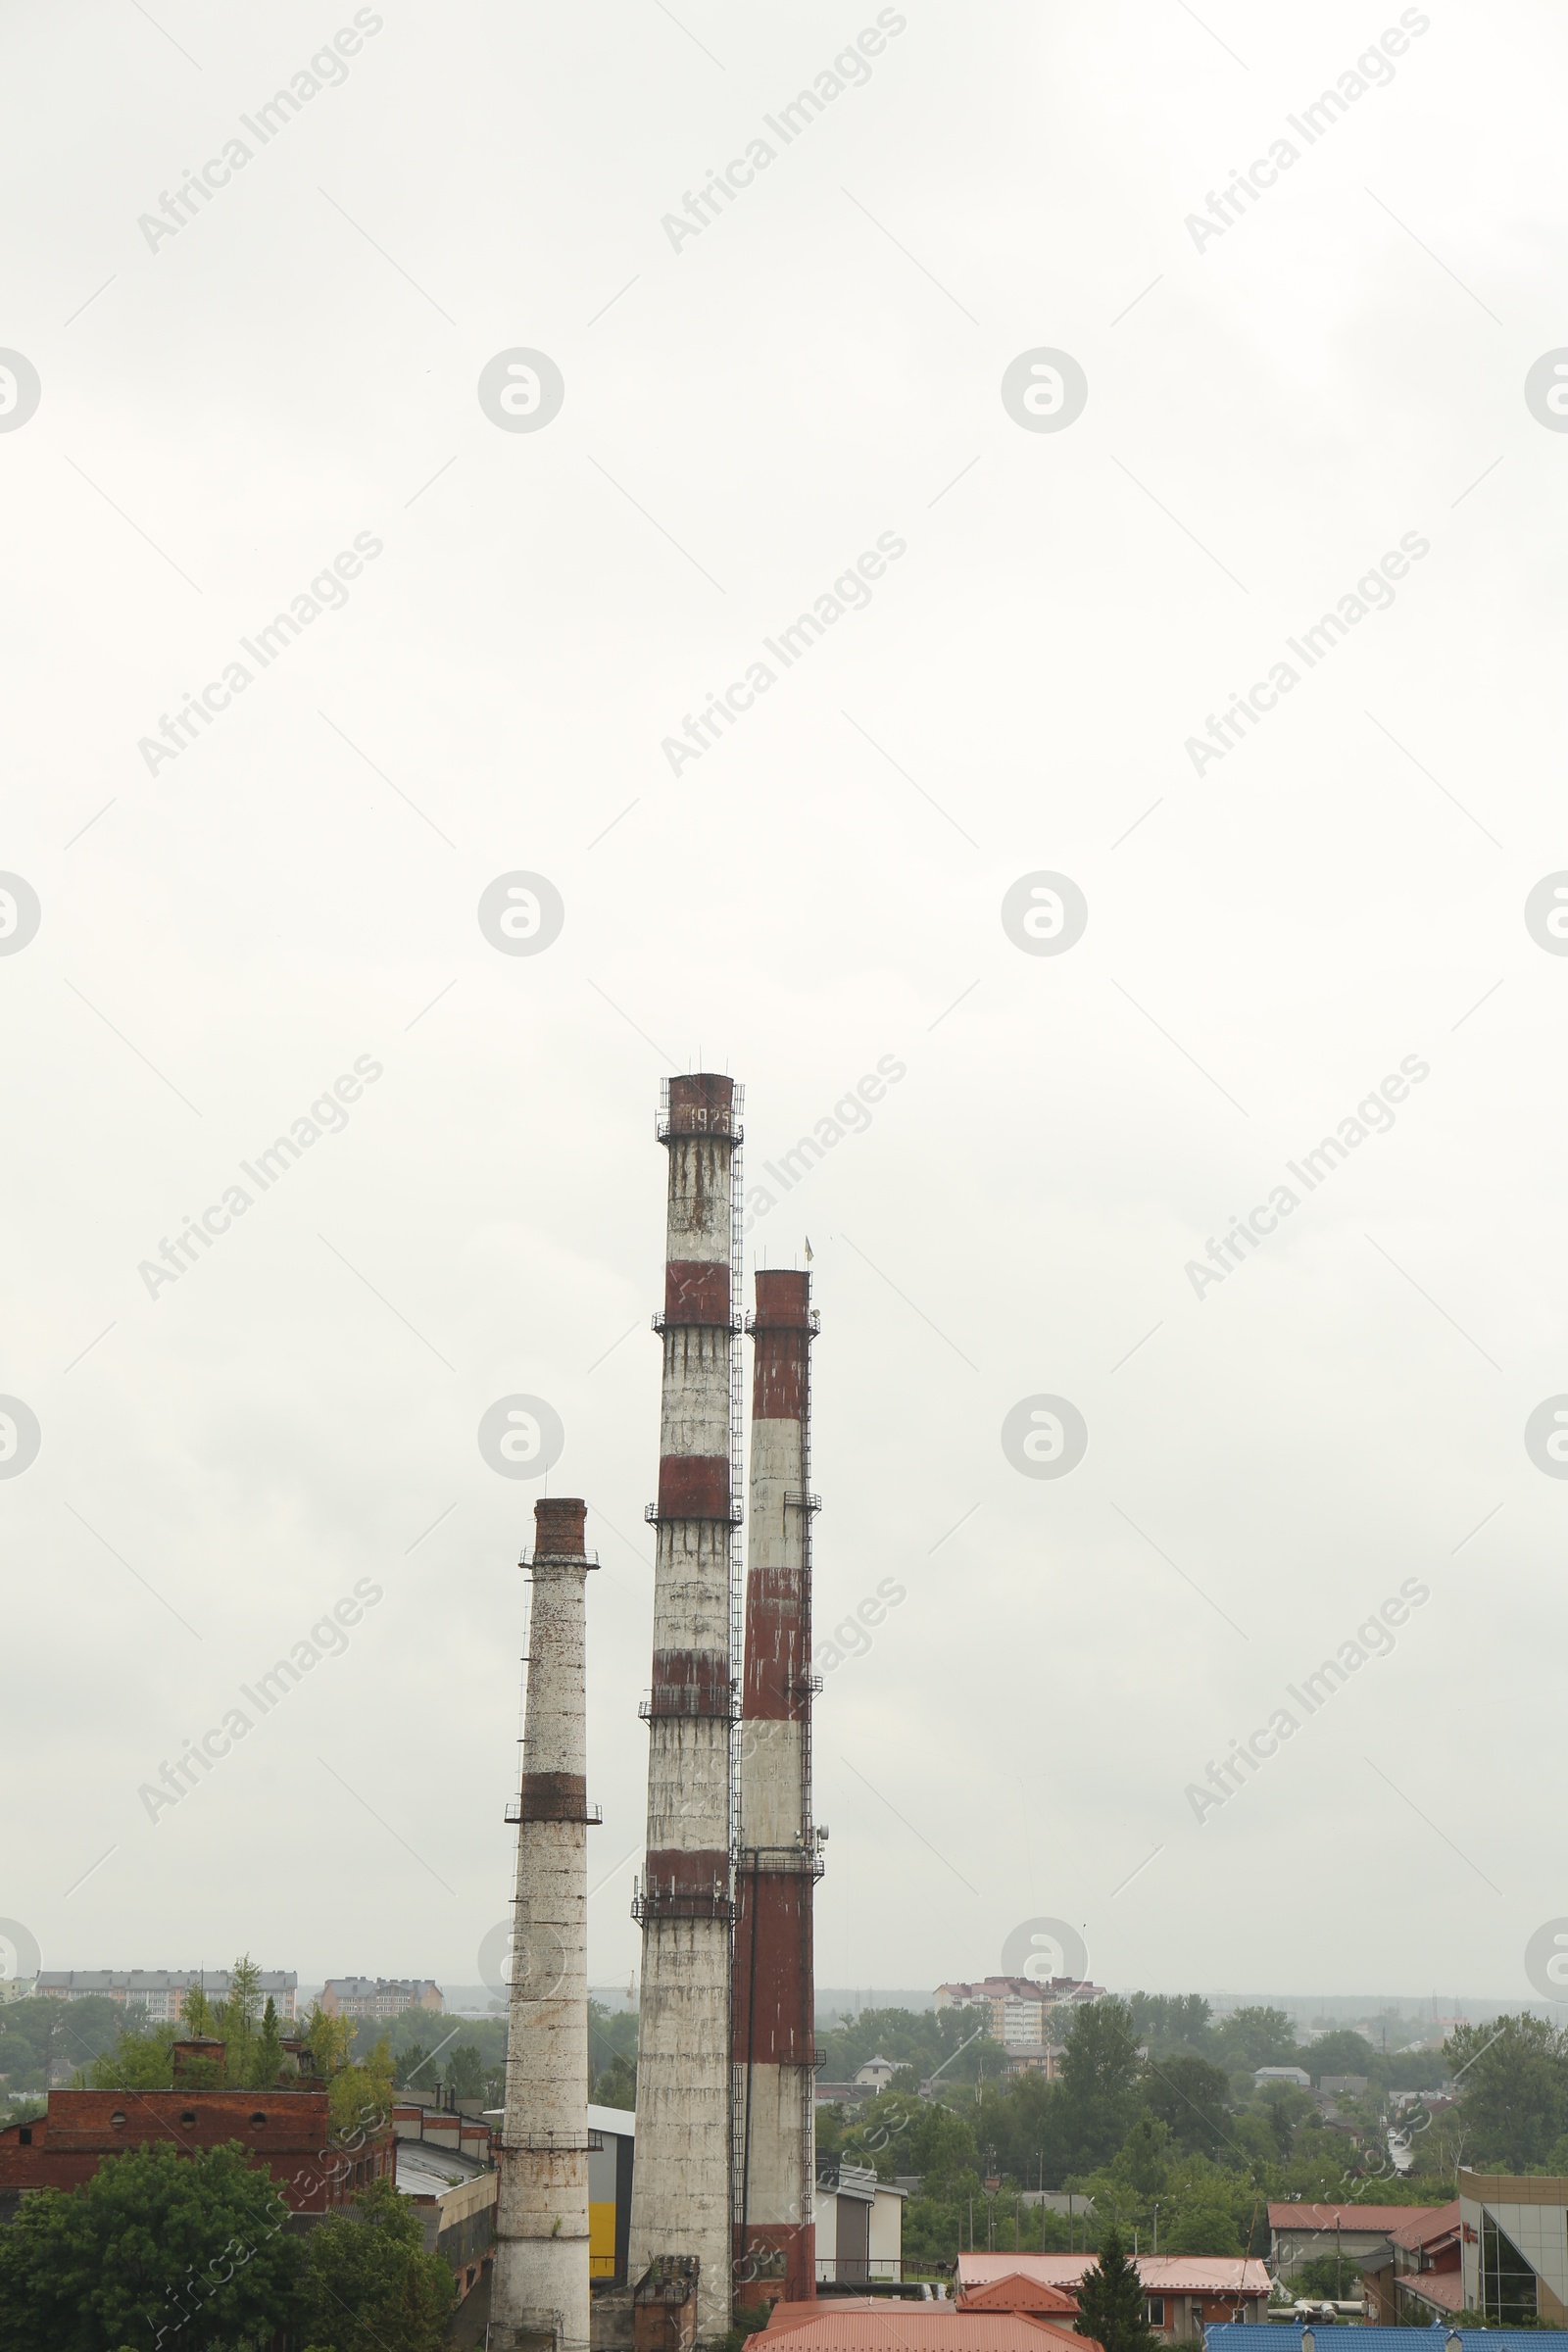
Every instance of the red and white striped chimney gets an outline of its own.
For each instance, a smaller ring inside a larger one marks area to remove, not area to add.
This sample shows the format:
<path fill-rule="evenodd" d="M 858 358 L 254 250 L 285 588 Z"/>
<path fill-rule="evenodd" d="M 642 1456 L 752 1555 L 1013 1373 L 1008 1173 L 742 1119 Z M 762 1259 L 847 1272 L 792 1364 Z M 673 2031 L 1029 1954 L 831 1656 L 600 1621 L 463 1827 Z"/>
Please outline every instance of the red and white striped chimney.
<path fill-rule="evenodd" d="M 708 2345 L 728 2331 L 731 2306 L 730 2052 L 732 1601 L 737 1564 L 731 1525 L 739 1520 L 739 1321 L 731 1292 L 737 1246 L 741 1089 L 727 1076 L 704 1073 L 671 1079 L 659 1131 L 668 1152 L 665 1299 L 661 1317 L 663 1355 L 659 1500 L 648 1512 L 657 1525 L 646 1864 L 633 1907 L 643 1929 L 634 2177 L 628 2251 L 633 2283 L 656 2256 L 696 2256 L 700 2263 L 696 2338 Z"/>
<path fill-rule="evenodd" d="M 812 1818 L 810 1777 L 811 1643 L 809 1444 L 810 1344 L 817 1328 L 808 1272 L 758 1270 L 755 1317 L 740 1809 L 732 1991 L 737 2170 L 735 2255 L 742 2299 L 748 2280 L 783 2276 L 785 2297 L 797 2301 L 814 2296 L 814 2075 L 813 1893 L 822 1866 Z"/>

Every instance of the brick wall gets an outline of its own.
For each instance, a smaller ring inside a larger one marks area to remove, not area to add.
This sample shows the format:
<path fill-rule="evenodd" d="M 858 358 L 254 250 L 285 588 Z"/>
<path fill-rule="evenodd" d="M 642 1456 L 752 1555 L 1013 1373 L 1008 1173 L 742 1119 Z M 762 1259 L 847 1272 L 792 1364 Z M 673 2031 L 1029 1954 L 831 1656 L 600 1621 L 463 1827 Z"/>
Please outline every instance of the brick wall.
<path fill-rule="evenodd" d="M 238 2140 L 253 2169 L 270 2171 L 293 2212 L 320 2212 L 349 2199 L 371 2179 L 391 2174 L 394 2139 L 389 2124 L 358 2149 L 334 2151 L 329 2145 L 328 2102 L 325 2090 L 257 2092 L 179 2089 L 165 2090 L 57 2090 L 50 2092 L 47 2118 L 0 2132 L 0 2197 L 41 2187 L 74 2188 L 91 2178 L 104 2158 L 148 2144 L 171 2143 L 183 2155 Z"/>

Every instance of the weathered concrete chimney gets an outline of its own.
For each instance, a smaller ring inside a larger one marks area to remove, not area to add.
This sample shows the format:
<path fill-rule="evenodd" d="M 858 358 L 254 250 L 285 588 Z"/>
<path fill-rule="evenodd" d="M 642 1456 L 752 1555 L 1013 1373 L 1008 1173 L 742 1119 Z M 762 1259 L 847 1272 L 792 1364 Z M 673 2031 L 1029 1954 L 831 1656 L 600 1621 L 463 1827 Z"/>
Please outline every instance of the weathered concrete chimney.
<path fill-rule="evenodd" d="M 759 1269 L 755 1314 L 741 1777 L 732 1991 L 738 2181 L 734 2249 L 741 2299 L 752 2300 L 746 2282 L 779 2281 L 791 2302 L 815 2296 L 813 1893 L 822 1866 L 811 1807 L 811 1519 L 817 1503 L 809 1492 L 810 1346 L 817 1327 L 808 1272 Z"/>
<path fill-rule="evenodd" d="M 591 1562 L 584 1552 L 585 1502 L 554 1497 L 536 1502 L 530 1612 L 521 1785 L 514 1816 L 518 1825 L 515 1919 L 510 1989 L 506 2106 L 500 2152 L 490 2343 L 493 2352 L 587 2352 L 589 2341 L 589 2198 L 586 1939 L 586 1828 L 599 1815 L 586 1804 L 584 1594 Z"/>
<path fill-rule="evenodd" d="M 632 2279 L 675 2256 L 699 2263 L 696 2342 L 713 2343 L 730 2325 L 730 2046 L 732 1604 L 738 1587 L 739 1352 L 732 1272 L 738 1247 L 737 1197 L 742 1090 L 725 1075 L 698 1074 L 670 1079 L 658 1132 L 668 1152 L 665 1294 L 660 1328 L 663 1350 L 660 1497 L 649 1513 L 657 1527 L 646 1859 L 633 1909 L 643 1932 L 634 2178 L 628 2252 Z"/>

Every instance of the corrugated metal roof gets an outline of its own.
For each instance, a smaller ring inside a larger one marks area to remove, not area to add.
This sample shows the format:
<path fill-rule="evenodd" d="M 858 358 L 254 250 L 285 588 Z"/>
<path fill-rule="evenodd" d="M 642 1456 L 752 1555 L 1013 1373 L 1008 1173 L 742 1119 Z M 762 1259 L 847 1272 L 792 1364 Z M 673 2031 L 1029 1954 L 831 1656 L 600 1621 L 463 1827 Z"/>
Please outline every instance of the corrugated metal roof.
<path fill-rule="evenodd" d="M 1392 2241 L 1411 2250 L 1458 2229 L 1460 2221 L 1459 2202 L 1457 2198 L 1433 2210 L 1422 2209 L 1410 2214 L 1402 2225 L 1388 2231 Z"/>
<path fill-rule="evenodd" d="M 983 2282 L 972 2282 L 963 2290 L 967 2306 L 996 2309 L 1020 2309 L 1039 2314 L 1054 2311 L 1076 2316 L 1078 2305 L 1070 2289 L 1031 2278 L 1013 2269 L 1004 2277 Z"/>
<path fill-rule="evenodd" d="M 747 2338 L 747 2352 L 774 2352 L 781 2337 L 789 2339 L 790 2352 L 1101 2352 L 1094 2339 L 1081 2337 L 1018 2313 L 958 2310 L 952 2306 L 885 2299 L 824 2298 L 815 2303 L 777 2307 L 771 2327 Z M 779 2317 L 780 2310 L 799 2316 Z"/>
<path fill-rule="evenodd" d="M 1441 2322 L 1427 2327 L 1361 2327 L 1353 2330 L 1353 2352 L 1432 2352 L 1456 2335 L 1465 2352 L 1568 2352 L 1568 2330 L 1490 2328 L 1443 2329 Z M 1274 2324 L 1226 2324 L 1209 2326 L 1205 2330 L 1205 2352 L 1298 2352 L 1301 2331 L 1296 2325 Z M 1325 2352 L 1340 2340 L 1341 2327 L 1316 2328 L 1315 2333 L 1319 2352 Z"/>
<path fill-rule="evenodd" d="M 1335 2229 L 1387 2231 L 1442 2208 L 1393 2205 L 1270 2202 L 1266 2208 L 1270 2227 L 1275 2230 L 1331 2230 Z"/>
<path fill-rule="evenodd" d="M 635 2137 L 635 2110 L 612 2108 L 590 2103 L 587 2109 L 588 2129 L 610 2135 Z"/>
<path fill-rule="evenodd" d="M 1397 2291 L 1407 2290 L 1420 2300 L 1431 2304 L 1446 2312 L 1452 2313 L 1464 2308 L 1463 2284 L 1461 2271 L 1439 2271 L 1417 2274 L 1406 2274 L 1397 2278 L 1396 2283 Z"/>
<path fill-rule="evenodd" d="M 1248 2296 L 1268 2294 L 1271 2282 L 1265 2264 L 1260 2259 L 1202 2256 L 1157 2256 L 1141 2254 L 1133 2258 L 1146 2292 L 1207 2292 Z M 985 2284 L 1012 2274 L 1057 2287 L 1075 2288 L 1085 2272 L 1096 2266 L 1099 2255 L 1091 2254 L 958 2253 L 957 2275 L 961 2287 Z"/>

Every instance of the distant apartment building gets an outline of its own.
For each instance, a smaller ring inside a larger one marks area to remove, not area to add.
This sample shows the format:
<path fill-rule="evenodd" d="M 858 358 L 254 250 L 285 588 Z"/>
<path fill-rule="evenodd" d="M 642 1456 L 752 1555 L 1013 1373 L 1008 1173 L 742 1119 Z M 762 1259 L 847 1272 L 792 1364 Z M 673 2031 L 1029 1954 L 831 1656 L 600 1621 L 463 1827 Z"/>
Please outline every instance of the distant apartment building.
<path fill-rule="evenodd" d="M 34 1988 L 37 1995 L 73 2001 L 92 1997 L 107 1998 L 123 2007 L 140 2007 L 146 2023 L 180 2023 L 190 1991 L 198 1986 L 212 2005 L 228 1999 L 231 1976 L 229 1970 L 107 1970 L 40 1971 Z M 262 1971 L 258 1980 L 258 1996 L 263 2007 L 270 1995 L 279 2020 L 296 2019 L 298 1981 L 296 1972 Z"/>
<path fill-rule="evenodd" d="M 444 1997 L 440 1987 L 431 1980 L 390 1980 L 383 1978 L 346 1977 L 327 1981 L 319 1997 L 319 2007 L 328 2016 L 383 2023 L 415 2007 L 435 2015 L 444 2012 Z"/>
<path fill-rule="evenodd" d="M 986 2012 L 986 2029 L 992 2038 L 1014 2050 L 1042 2044 L 1052 2039 L 1051 2022 L 1058 2012 L 1104 1997 L 1104 1986 L 1064 1977 L 1041 1981 L 1025 1977 L 991 1977 L 975 1983 L 946 1983 L 935 1989 L 935 2004 L 938 2011 L 954 2007 L 981 2008 Z"/>

